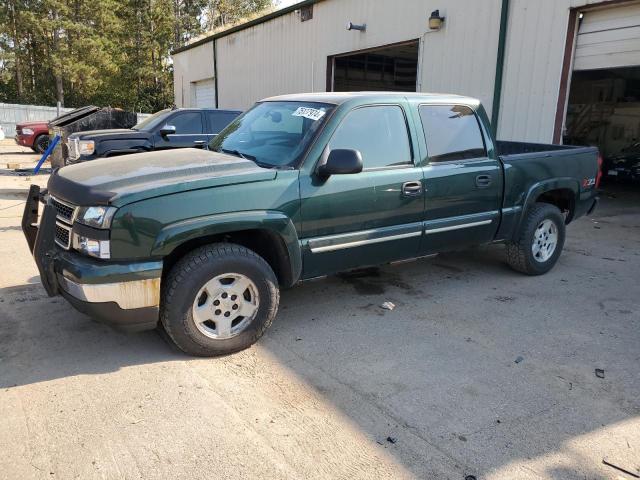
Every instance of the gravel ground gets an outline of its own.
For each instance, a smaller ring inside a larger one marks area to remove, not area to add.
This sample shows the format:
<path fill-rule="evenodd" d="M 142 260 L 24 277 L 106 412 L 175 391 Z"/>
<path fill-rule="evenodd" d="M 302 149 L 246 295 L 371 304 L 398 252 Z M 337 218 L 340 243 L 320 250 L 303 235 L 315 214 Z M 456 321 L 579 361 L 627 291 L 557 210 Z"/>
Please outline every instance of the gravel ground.
<path fill-rule="evenodd" d="M 528 278 L 508 270 L 499 245 L 387 267 L 363 274 L 308 283 L 283 294 L 279 316 L 262 340 L 246 352 L 219 359 L 191 359 L 169 347 L 155 332 L 127 335 L 113 331 L 72 310 L 61 298 L 47 298 L 19 227 L 25 193 L 33 180 L 43 185 L 47 176 L 20 176 L 3 168 L 0 172 L 0 457 L 0 478 L 314 479 L 462 478 L 473 474 L 479 479 L 588 479 L 633 478 L 603 464 L 603 458 L 632 471 L 640 469 L 640 284 L 640 193 L 612 186 L 594 217 L 584 218 L 569 227 L 566 249 L 556 268 L 544 277 Z M 31 165 L 38 159 L 5 142 L 0 148 L 0 167 L 15 159 Z M 387 300 L 397 305 L 393 312 L 379 308 Z M 595 369 L 604 369 L 604 379 L 595 376 Z"/>

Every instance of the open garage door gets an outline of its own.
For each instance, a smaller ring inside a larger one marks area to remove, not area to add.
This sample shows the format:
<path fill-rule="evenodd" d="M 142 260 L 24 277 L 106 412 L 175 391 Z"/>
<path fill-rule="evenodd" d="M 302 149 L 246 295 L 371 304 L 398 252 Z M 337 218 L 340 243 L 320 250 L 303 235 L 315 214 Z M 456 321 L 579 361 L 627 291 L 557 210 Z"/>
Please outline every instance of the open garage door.
<path fill-rule="evenodd" d="M 581 19 L 577 38 L 574 66 L 574 70 L 588 70 L 636 66 L 640 64 L 640 4 L 636 4 L 586 12 Z"/>
<path fill-rule="evenodd" d="M 415 92 L 417 88 L 417 79 L 419 42 L 416 40 L 405 43 L 341 55 L 333 57 L 333 74 L 331 90 L 336 91 L 407 91 Z"/>
<path fill-rule="evenodd" d="M 564 143 L 597 146 L 604 157 L 605 182 L 623 179 L 640 186 L 640 3 L 630 5 L 616 6 L 584 12 L 579 24 L 567 112 Z"/>

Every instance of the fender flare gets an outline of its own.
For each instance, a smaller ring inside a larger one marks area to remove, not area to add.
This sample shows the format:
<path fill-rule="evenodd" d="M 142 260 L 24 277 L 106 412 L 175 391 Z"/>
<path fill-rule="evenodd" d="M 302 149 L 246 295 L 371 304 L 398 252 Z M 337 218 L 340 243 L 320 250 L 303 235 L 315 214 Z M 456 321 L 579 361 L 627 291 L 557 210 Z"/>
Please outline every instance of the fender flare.
<path fill-rule="evenodd" d="M 154 243 L 151 254 L 155 257 L 164 257 L 170 254 L 178 247 L 190 241 L 205 237 L 234 233 L 249 230 L 265 230 L 277 236 L 282 242 L 288 254 L 288 262 L 290 270 L 290 281 L 285 283 L 293 285 L 302 275 L 302 254 L 296 229 L 291 219 L 282 212 L 266 210 L 247 211 L 218 214 L 197 217 L 167 225 L 161 229 Z"/>
<path fill-rule="evenodd" d="M 577 205 L 580 189 L 579 181 L 571 177 L 560 177 L 546 180 L 533 184 L 529 189 L 525 197 L 519 221 L 514 231 L 515 236 L 520 230 L 522 222 L 526 213 L 540 195 L 546 192 L 563 189 L 572 191 Z"/>

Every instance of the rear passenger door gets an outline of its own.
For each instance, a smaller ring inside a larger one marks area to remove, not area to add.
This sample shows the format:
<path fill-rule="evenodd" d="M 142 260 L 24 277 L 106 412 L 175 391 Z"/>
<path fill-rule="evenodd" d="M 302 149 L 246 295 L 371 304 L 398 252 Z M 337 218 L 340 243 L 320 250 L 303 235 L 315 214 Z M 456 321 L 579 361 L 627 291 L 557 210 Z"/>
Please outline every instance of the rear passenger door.
<path fill-rule="evenodd" d="M 165 123 L 159 125 L 155 137 L 155 148 L 160 149 L 177 148 L 200 147 L 204 144 L 198 144 L 195 142 L 206 142 L 208 137 L 204 131 L 203 115 L 201 111 L 179 111 L 167 119 Z M 163 135 L 159 133 L 160 129 L 166 125 L 173 126 L 176 128 L 175 134 Z"/>
<path fill-rule="evenodd" d="M 335 129 L 322 156 L 327 156 L 332 149 L 351 149 L 360 151 L 363 161 L 363 171 L 356 174 L 334 175 L 324 179 L 313 174 L 300 176 L 302 227 L 302 236 L 304 244 L 304 277 L 307 278 L 390 261 L 417 256 L 421 238 L 424 201 L 422 190 L 422 170 L 418 165 L 403 106 L 393 104 L 356 107 L 347 113 Z"/>
<path fill-rule="evenodd" d="M 419 105 L 419 116 L 425 137 L 428 160 L 424 167 L 425 187 L 425 235 L 420 249 L 423 254 L 456 249 L 492 241 L 499 225 L 503 190 L 503 176 L 500 161 L 487 155 L 487 144 L 481 124 L 474 111 L 466 105 Z"/>

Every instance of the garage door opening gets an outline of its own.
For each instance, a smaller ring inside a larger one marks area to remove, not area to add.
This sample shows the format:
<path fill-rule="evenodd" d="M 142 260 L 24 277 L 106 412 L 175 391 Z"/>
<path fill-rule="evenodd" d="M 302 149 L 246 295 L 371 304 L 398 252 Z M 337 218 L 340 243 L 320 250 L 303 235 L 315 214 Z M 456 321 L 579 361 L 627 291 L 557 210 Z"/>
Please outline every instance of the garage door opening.
<path fill-rule="evenodd" d="M 415 92 L 417 88 L 417 79 L 419 43 L 417 40 L 406 43 L 342 55 L 331 58 L 332 62 L 333 75 L 328 90 L 337 91 L 400 91 Z"/>
<path fill-rule="evenodd" d="M 579 16 L 576 44 L 566 117 L 564 143 L 597 146 L 603 155 L 605 176 L 615 177 L 640 176 L 640 4 L 625 5 L 585 12 Z"/>
<path fill-rule="evenodd" d="M 567 115 L 565 143 L 597 145 L 605 158 L 612 157 L 636 143 L 640 142 L 640 67 L 623 68 L 573 72 Z"/>

